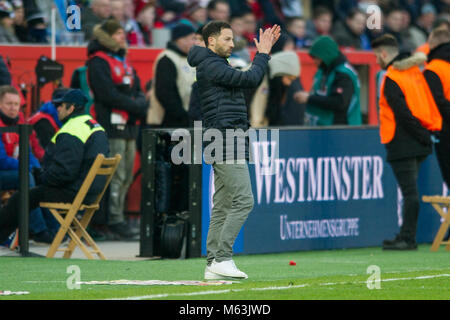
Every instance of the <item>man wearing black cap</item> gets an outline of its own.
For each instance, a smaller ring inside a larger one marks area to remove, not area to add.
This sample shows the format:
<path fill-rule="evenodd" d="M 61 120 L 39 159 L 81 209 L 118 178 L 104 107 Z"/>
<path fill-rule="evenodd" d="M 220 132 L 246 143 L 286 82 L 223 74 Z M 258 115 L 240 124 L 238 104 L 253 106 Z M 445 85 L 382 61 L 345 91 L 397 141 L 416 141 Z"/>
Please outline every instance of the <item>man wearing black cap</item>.
<path fill-rule="evenodd" d="M 57 88 L 52 95 L 52 100 L 47 102 L 43 104 L 39 110 L 28 119 L 28 123 L 32 125 L 41 146 L 45 149 L 49 143 L 50 143 L 51 139 L 60 128 L 62 125 L 61 121 L 58 118 L 58 113 L 57 109 L 61 106 L 62 102 L 61 101 L 63 96 L 70 89 L 64 88 Z"/>
<path fill-rule="evenodd" d="M 147 120 L 148 124 L 155 125 L 160 125 L 167 128 L 189 127 L 189 119 L 188 110 L 192 87 L 195 80 L 195 69 L 190 66 L 187 61 L 187 56 L 190 49 L 194 44 L 195 40 L 195 31 L 192 26 L 186 24 L 180 23 L 173 28 L 171 32 L 171 41 L 167 43 L 167 49 L 160 53 L 155 62 L 154 69 L 154 79 L 152 83 L 151 100 L 150 109 Z"/>
<path fill-rule="evenodd" d="M 30 189 L 29 198 L 30 211 L 38 207 L 40 202 L 72 202 L 98 154 L 108 155 L 108 141 L 104 129 L 89 115 L 84 114 L 84 106 L 87 100 L 84 94 L 78 89 L 71 89 L 62 97 L 62 105 L 58 109 L 58 118 L 64 124 L 52 139 L 46 150 L 43 163 L 43 171 L 38 180 L 38 186 Z M 15 193 L 10 199 L 5 207 L 0 210 L 0 243 L 4 242 L 8 237 L 18 226 L 18 219 L 17 215 L 20 201 L 19 194 Z M 105 179 L 95 179 L 85 198 L 85 203 L 92 203 L 104 187 Z"/>
<path fill-rule="evenodd" d="M 138 133 L 140 119 L 145 118 L 148 106 L 145 96 L 141 90 L 140 81 L 134 69 L 126 58 L 127 46 L 125 33 L 123 28 L 117 20 L 111 19 L 95 27 L 93 31 L 94 38 L 88 45 L 88 53 L 89 59 L 87 63 L 89 85 L 93 93 L 95 118 L 105 129 L 108 136 L 111 155 L 119 154 L 123 157 L 111 182 L 108 207 L 108 222 L 109 228 L 117 238 L 132 238 L 139 232 L 131 230 L 126 224 L 124 212 L 126 195 L 133 180 L 133 169 L 136 150 L 136 140 Z"/>

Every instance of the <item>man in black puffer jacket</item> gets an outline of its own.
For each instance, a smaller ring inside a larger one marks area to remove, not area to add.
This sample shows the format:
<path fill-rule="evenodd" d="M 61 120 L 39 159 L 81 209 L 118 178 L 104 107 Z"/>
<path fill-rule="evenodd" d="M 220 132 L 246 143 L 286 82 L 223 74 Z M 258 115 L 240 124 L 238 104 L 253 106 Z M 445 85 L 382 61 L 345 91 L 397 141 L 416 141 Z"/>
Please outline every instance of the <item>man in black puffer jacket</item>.
<path fill-rule="evenodd" d="M 252 67 L 246 71 L 236 70 L 229 65 L 227 60 L 233 49 L 233 33 L 228 23 L 219 21 L 212 21 L 205 26 L 202 33 L 207 48 L 195 46 L 189 52 L 188 61 L 191 66 L 196 68 L 202 111 L 203 125 L 205 129 L 218 129 L 226 141 L 224 133 L 227 129 L 247 131 L 249 124 L 243 89 L 248 88 L 256 88 L 260 83 L 268 68 L 269 54 L 274 43 L 279 39 L 280 29 L 277 25 L 265 31 L 260 30 L 259 41 L 255 39 L 255 43 L 258 50 L 253 61 Z M 223 150 L 223 158 L 216 152 L 213 162 L 215 191 L 207 242 L 207 264 L 204 277 L 208 279 L 217 279 L 225 277 L 242 278 L 247 278 L 247 275 L 236 267 L 232 259 L 232 247 L 237 236 L 253 206 L 254 202 L 247 163 L 248 157 L 248 139 L 245 139 L 245 154 L 232 152 L 230 147 Z M 236 151 L 240 150 L 242 140 L 238 139 L 238 143 L 232 142 Z M 205 162 L 209 161 L 205 149 Z M 227 163 L 222 162 L 227 159 Z"/>

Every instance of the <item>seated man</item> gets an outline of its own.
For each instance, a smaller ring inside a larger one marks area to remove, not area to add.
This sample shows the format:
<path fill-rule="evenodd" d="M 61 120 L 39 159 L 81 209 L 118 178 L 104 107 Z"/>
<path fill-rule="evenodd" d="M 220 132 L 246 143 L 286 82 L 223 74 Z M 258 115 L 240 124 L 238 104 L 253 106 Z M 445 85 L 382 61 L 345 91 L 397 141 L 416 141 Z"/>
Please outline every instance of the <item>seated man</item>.
<path fill-rule="evenodd" d="M 57 109 L 61 103 L 60 101 L 62 97 L 68 90 L 67 88 L 58 88 L 53 92 L 52 96 L 52 100 L 42 105 L 40 109 L 28 119 L 28 123 L 32 125 L 35 132 L 40 143 L 43 148 L 47 147 L 55 133 L 59 130 L 62 125 L 58 118 L 58 114 Z"/>
<path fill-rule="evenodd" d="M 5 132 L 0 134 L 0 177 L 1 185 L 0 190 L 17 190 L 19 185 L 19 162 L 18 158 L 19 154 L 19 135 L 15 132 Z M 16 89 L 11 86 L 7 85 L 0 87 L 0 127 L 10 127 L 24 123 L 22 114 L 20 111 L 20 96 Z M 54 229 L 58 227 L 56 222 L 49 212 L 43 212 L 38 207 L 30 212 L 30 226 L 31 238 L 37 242 L 51 243 Z M 31 172 L 40 168 L 39 162 L 36 158 L 34 152 L 30 152 L 30 163 L 29 168 Z M 34 188 L 35 182 L 33 175 L 30 172 L 29 179 L 29 186 Z M 30 145 L 32 139 L 30 136 Z"/>
<path fill-rule="evenodd" d="M 87 98 L 79 89 L 70 89 L 62 98 L 62 104 L 58 109 L 58 118 L 64 124 L 52 139 L 46 150 L 43 165 L 43 171 L 39 178 L 40 184 L 29 191 L 29 203 L 30 209 L 38 208 L 40 202 L 72 202 L 98 154 L 109 155 L 107 136 L 103 128 L 89 115 L 84 114 L 84 108 Z M 18 227 L 18 218 L 19 196 L 16 192 L 10 199 L 4 208 L 0 209 L 0 244 Z M 93 202 L 104 186 L 105 182 L 104 176 L 95 179 L 85 198 L 85 203 Z"/>

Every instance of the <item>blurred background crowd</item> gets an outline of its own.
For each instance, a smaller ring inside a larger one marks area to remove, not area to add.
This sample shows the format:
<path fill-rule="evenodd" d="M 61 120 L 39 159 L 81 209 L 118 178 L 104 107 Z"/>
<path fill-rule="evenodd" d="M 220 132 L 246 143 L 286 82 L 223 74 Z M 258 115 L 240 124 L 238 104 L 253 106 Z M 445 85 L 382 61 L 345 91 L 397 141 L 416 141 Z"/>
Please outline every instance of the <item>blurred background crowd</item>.
<path fill-rule="evenodd" d="M 370 42 L 379 35 L 389 33 L 395 36 L 404 50 L 413 51 L 426 42 L 429 33 L 437 23 L 450 20 L 450 0 L 273 0 L 75 0 L 70 2 L 46 0 L 1 0 L 0 5 L 0 43 L 16 44 L 21 43 L 49 43 L 51 31 L 51 8 L 56 7 L 55 32 L 57 45 L 83 45 L 91 39 L 93 27 L 108 18 L 113 17 L 120 21 L 126 32 L 128 45 L 139 47 L 164 47 L 170 38 L 170 30 L 180 22 L 190 25 L 196 30 L 210 20 L 226 20 L 232 25 L 237 49 L 253 45 L 253 39 L 258 28 L 278 24 L 294 39 L 296 49 L 309 48 L 313 42 L 319 35 L 331 35 L 340 46 L 363 50 L 370 50 Z M 74 32 L 67 29 L 66 22 L 71 13 L 65 10 L 71 3 L 79 7 L 81 29 Z"/>

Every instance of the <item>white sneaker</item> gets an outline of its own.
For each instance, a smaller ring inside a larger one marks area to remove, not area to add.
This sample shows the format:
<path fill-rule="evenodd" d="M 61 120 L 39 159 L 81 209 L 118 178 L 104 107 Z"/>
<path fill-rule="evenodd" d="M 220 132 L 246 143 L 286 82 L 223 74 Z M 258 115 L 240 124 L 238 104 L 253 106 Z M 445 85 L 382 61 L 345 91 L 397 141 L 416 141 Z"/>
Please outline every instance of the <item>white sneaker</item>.
<path fill-rule="evenodd" d="M 210 267 L 208 266 L 206 266 L 204 274 L 204 279 L 207 280 L 218 280 L 226 278 L 226 277 L 220 275 L 212 272 L 210 271 Z"/>
<path fill-rule="evenodd" d="M 248 278 L 247 274 L 246 274 L 238 269 L 235 264 L 233 260 L 228 260 L 221 262 L 217 262 L 214 260 L 209 268 L 209 271 L 218 275 L 235 278 L 241 278 L 246 279 Z"/>

